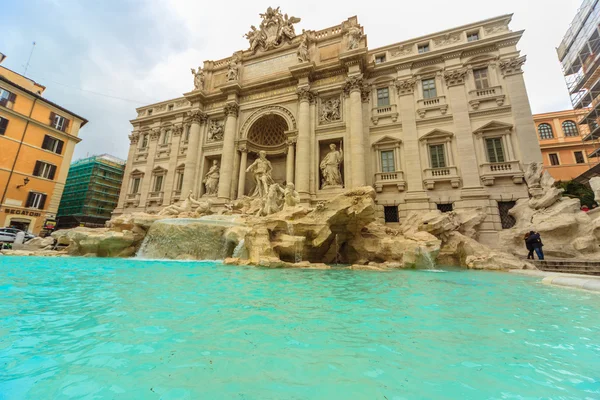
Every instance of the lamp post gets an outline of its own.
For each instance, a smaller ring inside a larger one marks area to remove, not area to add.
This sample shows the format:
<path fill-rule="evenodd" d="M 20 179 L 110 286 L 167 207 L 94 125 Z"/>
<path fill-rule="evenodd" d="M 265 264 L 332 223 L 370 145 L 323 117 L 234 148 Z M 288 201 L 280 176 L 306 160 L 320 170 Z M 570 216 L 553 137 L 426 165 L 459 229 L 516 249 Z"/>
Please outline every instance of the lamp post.
<path fill-rule="evenodd" d="M 17 189 L 21 188 L 22 187 L 27 185 L 30 181 L 31 180 L 27 177 L 25 177 L 23 181 L 23 184 L 21 185 L 17 185 Z"/>

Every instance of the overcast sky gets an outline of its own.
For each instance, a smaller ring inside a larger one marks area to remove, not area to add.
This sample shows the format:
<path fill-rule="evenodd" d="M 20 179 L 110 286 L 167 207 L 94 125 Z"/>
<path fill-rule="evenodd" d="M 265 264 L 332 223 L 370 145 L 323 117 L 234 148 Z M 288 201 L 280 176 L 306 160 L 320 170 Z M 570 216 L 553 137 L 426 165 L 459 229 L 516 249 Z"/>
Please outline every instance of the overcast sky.
<path fill-rule="evenodd" d="M 226 0 L 220 1 L 178 0 L 4 0 L 2 7 L 2 35 L 0 39 L 0 51 L 8 56 L 2 65 L 22 74 L 34 40 L 37 44 L 26 76 L 46 86 L 45 97 L 90 120 L 81 132 L 82 142 L 76 146 L 74 160 L 89 155 L 107 153 L 126 159 L 131 127 L 129 121 L 136 116 L 136 107 L 177 97 L 193 88 L 190 67 L 201 66 L 204 60 L 225 58 L 235 51 L 249 47 L 243 36 L 251 27 L 260 23 L 259 15 L 269 6 L 281 6 L 281 11 L 302 19 L 295 29 L 322 29 L 335 25 L 356 14 L 367 35 L 369 47 L 373 48 L 508 13 L 514 13 L 511 30 L 527 30 L 518 46 L 528 60 L 524 67 L 526 84 L 534 114 L 571 108 L 570 103 L 555 51 L 582 0 L 512 0 L 476 2 L 472 0 L 386 1 L 300 1 Z"/>

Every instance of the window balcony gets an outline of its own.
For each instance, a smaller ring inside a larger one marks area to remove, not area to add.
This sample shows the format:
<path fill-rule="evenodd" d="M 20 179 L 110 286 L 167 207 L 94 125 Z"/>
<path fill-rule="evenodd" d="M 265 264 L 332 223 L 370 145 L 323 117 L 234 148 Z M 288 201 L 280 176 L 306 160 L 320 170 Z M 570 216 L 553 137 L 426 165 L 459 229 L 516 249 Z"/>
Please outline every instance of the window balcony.
<path fill-rule="evenodd" d="M 180 200 L 181 196 L 181 191 L 179 190 L 173 190 L 172 193 L 172 197 L 171 201 L 174 202 L 176 202 Z"/>
<path fill-rule="evenodd" d="M 128 207 L 136 207 L 139 205 L 140 201 L 140 193 L 131 193 L 126 195 L 125 204 L 123 205 L 127 208 Z"/>
<path fill-rule="evenodd" d="M 165 144 L 161 144 L 157 146 L 156 154 L 155 158 L 162 158 L 169 157 L 171 152 L 171 145 L 172 144 L 169 143 Z"/>
<path fill-rule="evenodd" d="M 405 190 L 406 183 L 403 175 L 403 171 L 395 171 L 393 172 L 379 172 L 375 174 L 375 181 L 374 185 L 377 192 L 382 192 L 384 186 L 396 186 L 399 192 Z"/>
<path fill-rule="evenodd" d="M 494 163 L 485 163 L 481 165 L 482 171 L 481 176 L 481 180 L 484 185 L 489 186 L 493 185 L 495 178 L 507 177 L 511 178 L 515 184 L 520 184 L 523 182 L 524 174 L 518 161 L 506 161 L 508 162 Z"/>
<path fill-rule="evenodd" d="M 139 148 L 136 152 L 135 157 L 135 161 L 146 160 L 148 156 L 148 147 L 144 147 L 146 148 Z"/>
<path fill-rule="evenodd" d="M 392 122 L 396 122 L 398 117 L 397 106 L 396 104 L 390 104 L 390 105 L 375 107 L 372 110 L 372 115 L 371 117 L 373 124 L 377 125 L 380 118 L 387 117 L 391 117 Z"/>
<path fill-rule="evenodd" d="M 458 188 L 460 185 L 460 179 L 458 175 L 457 167 L 453 166 L 448 167 L 438 168 L 429 168 L 424 170 L 425 174 L 424 184 L 428 190 L 433 190 L 436 183 L 445 182 L 450 182 L 453 189 L 454 188 Z"/>
<path fill-rule="evenodd" d="M 428 112 L 432 111 L 439 110 L 442 115 L 445 115 L 448 109 L 448 106 L 445 95 L 426 99 L 421 99 L 417 101 L 417 112 L 420 118 L 425 118 Z"/>
<path fill-rule="evenodd" d="M 148 193 L 147 206 L 151 206 L 155 205 L 157 206 L 161 206 L 163 202 L 163 197 L 164 193 L 161 191 L 157 191 L 159 192 L 150 192 Z"/>
<path fill-rule="evenodd" d="M 481 103 L 495 101 L 498 106 L 502 106 L 505 101 L 505 95 L 503 94 L 503 90 L 501 86 L 497 86 L 493 87 L 489 87 L 489 88 L 473 90 L 469 92 L 469 103 L 473 110 L 477 110 L 480 106 Z"/>

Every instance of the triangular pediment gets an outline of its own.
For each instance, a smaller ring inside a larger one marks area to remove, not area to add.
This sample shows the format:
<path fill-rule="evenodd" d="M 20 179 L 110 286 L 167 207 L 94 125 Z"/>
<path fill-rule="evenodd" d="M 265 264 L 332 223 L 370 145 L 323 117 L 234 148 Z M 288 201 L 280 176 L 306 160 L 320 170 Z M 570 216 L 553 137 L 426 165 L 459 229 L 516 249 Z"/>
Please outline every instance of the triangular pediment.
<path fill-rule="evenodd" d="M 130 174 L 131 176 L 135 176 L 144 175 L 144 172 L 143 172 L 138 169 L 133 170 Z"/>
<path fill-rule="evenodd" d="M 167 171 L 166 170 L 166 169 L 160 166 L 158 166 L 153 169 L 153 173 L 158 173 Z"/>
<path fill-rule="evenodd" d="M 449 138 L 454 136 L 455 135 L 451 132 L 439 129 L 435 129 L 422 136 L 419 140 L 427 140 L 445 138 Z"/>
<path fill-rule="evenodd" d="M 386 135 L 378 140 L 371 145 L 373 146 L 392 145 L 393 145 L 401 143 L 401 141 L 399 138 L 393 137 Z"/>
<path fill-rule="evenodd" d="M 498 121 L 492 121 L 482 126 L 473 132 L 474 134 L 478 134 L 486 132 L 493 131 L 512 130 L 513 126 L 514 125 Z"/>

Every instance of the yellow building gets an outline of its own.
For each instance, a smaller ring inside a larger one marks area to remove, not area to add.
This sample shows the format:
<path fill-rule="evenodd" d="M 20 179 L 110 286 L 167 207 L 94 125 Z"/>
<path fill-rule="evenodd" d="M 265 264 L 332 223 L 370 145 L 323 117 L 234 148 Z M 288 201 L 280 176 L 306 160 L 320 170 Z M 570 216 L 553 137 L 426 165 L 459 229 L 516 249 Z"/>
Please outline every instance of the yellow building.
<path fill-rule="evenodd" d="M 589 135 L 590 131 L 587 124 L 579 125 L 578 121 L 590 111 L 586 109 L 579 109 L 577 110 L 568 110 L 533 115 L 538 135 L 538 139 L 542 153 L 544 166 L 555 179 L 565 181 L 573 179 L 585 172 L 590 168 L 598 164 L 598 157 L 590 158 L 589 156 L 598 146 L 588 140 L 584 143 L 583 139 Z"/>
<path fill-rule="evenodd" d="M 47 225 L 52 226 L 63 191 L 75 145 L 81 140 L 78 136 L 80 128 L 87 123 L 86 119 L 42 97 L 45 87 L 0 65 L 0 227 L 10 226 L 37 234 Z"/>

